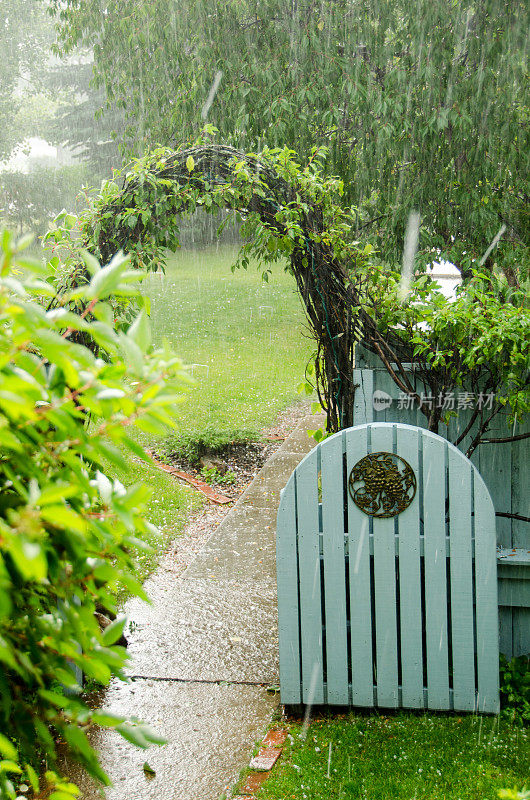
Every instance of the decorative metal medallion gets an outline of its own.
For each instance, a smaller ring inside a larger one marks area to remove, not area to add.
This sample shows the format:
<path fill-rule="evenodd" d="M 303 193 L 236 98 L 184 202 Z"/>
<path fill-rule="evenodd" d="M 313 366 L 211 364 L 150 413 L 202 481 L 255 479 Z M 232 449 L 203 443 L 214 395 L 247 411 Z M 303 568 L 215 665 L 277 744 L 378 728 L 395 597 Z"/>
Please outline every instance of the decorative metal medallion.
<path fill-rule="evenodd" d="M 381 452 L 367 455 L 354 465 L 349 477 L 349 493 L 354 502 L 364 513 L 377 518 L 386 518 L 393 517 L 401 513 L 411 504 L 416 492 L 416 477 L 410 465 L 401 457 L 391 453 Z"/>

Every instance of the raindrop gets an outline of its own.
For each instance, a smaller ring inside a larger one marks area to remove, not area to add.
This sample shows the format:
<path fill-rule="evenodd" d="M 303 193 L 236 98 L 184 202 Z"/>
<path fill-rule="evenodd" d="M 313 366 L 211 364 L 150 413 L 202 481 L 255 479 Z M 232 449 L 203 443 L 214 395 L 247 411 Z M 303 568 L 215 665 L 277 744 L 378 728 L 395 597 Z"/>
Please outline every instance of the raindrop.
<path fill-rule="evenodd" d="M 206 121 L 209 111 L 217 93 L 223 74 L 222 71 L 217 71 L 210 89 L 207 99 L 202 108 L 201 115 L 203 120 Z"/>
<path fill-rule="evenodd" d="M 401 280 L 398 292 L 401 301 L 404 301 L 409 292 L 413 273 L 414 261 L 418 245 L 420 219 L 420 215 L 418 211 L 412 211 L 409 215 L 406 229 L 402 267 Z"/>

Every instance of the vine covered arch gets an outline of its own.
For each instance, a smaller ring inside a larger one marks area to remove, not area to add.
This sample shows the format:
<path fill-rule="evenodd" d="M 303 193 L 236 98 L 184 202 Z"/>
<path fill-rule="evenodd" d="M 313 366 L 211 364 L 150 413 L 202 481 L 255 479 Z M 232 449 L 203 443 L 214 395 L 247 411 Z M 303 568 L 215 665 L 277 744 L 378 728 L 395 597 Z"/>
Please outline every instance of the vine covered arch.
<path fill-rule="evenodd" d="M 362 319 L 367 315 L 361 309 L 361 283 L 336 254 L 330 224 L 340 224 L 340 218 L 331 219 L 327 193 L 329 189 L 341 189 L 321 177 L 319 152 L 305 171 L 294 162 L 292 150 L 267 151 L 262 155 L 246 154 L 227 146 L 206 144 L 175 151 L 161 150 L 134 164 L 125 177 L 121 188 L 109 182 L 85 219 L 83 227 L 84 245 L 106 264 L 119 249 L 132 254 L 134 263 L 151 269 L 160 262 L 163 248 L 175 249 L 178 245 L 178 215 L 192 212 L 199 207 L 212 214 L 222 207 L 235 210 L 246 220 L 252 233 L 251 240 L 240 251 L 240 263 L 247 266 L 249 254 L 255 253 L 261 261 L 270 262 L 286 256 L 304 306 L 310 329 L 316 343 L 315 370 L 316 388 L 327 417 L 327 429 L 334 431 L 353 424 L 353 347 L 361 332 Z"/>
<path fill-rule="evenodd" d="M 488 276 L 476 271 L 456 303 L 445 303 L 427 276 L 413 276 L 406 303 L 403 298 L 400 270 L 374 263 L 371 245 L 362 246 L 353 236 L 359 225 L 355 210 L 342 204 L 343 184 L 338 178 L 324 176 L 325 149 L 315 149 L 306 165 L 299 165 L 292 149 L 265 149 L 259 154 L 247 153 L 202 139 L 195 146 L 176 149 L 159 148 L 134 162 L 121 175 L 121 186 L 116 178 L 105 183 L 81 218 L 81 245 L 106 265 L 120 249 L 131 255 L 133 266 L 155 270 L 163 260 L 165 249 L 175 250 L 179 245 L 179 217 L 201 208 L 212 214 L 222 208 L 235 210 L 241 214 L 246 242 L 241 248 L 238 263 L 246 268 L 251 255 L 264 265 L 286 258 L 305 308 L 309 328 L 316 343 L 314 370 L 317 393 L 327 416 L 327 431 L 332 432 L 352 425 L 354 402 L 354 346 L 359 342 L 378 355 L 397 387 L 412 398 L 426 417 L 428 429 L 437 432 L 444 408 L 428 399 L 454 391 L 457 386 L 481 393 L 506 385 L 506 392 L 498 396 L 492 409 L 481 408 L 472 417 L 474 436 L 468 455 L 482 442 L 493 417 L 508 404 L 520 421 L 530 406 L 528 369 L 526 352 L 528 317 L 516 294 L 507 299 Z M 74 256 L 68 282 L 79 283 L 87 278 L 86 267 Z M 418 385 L 427 390 L 419 395 Z"/>

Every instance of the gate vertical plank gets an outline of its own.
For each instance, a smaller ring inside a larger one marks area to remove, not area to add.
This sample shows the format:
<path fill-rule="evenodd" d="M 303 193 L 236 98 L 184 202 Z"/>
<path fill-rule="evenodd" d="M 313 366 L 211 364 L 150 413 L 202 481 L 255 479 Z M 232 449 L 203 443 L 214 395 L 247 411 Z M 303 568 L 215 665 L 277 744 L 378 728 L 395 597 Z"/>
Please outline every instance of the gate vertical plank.
<path fill-rule="evenodd" d="M 463 458 L 459 451 L 449 445 L 448 451 L 449 485 L 450 552 L 451 602 L 451 617 L 453 668 L 453 688 L 454 710 L 475 710 L 474 638 L 472 579 L 471 494 L 471 475 L 472 465 Z"/>
<path fill-rule="evenodd" d="M 301 631 L 302 690 L 304 703 L 321 704 L 325 702 L 323 680 L 323 644 L 319 534 L 318 482 L 318 458 L 319 446 L 302 461 L 296 469 L 298 537 L 299 549 L 300 610 L 302 624 Z"/>
<path fill-rule="evenodd" d="M 399 702 L 398 681 L 397 645 L 396 595 L 395 569 L 396 561 L 394 518 L 373 518 L 375 602 L 377 685 L 377 704 L 382 707 L 397 707 Z M 393 452 L 393 426 L 385 423 L 371 425 L 371 452 L 375 453 L 380 451 Z"/>
<path fill-rule="evenodd" d="M 285 704 L 299 704 L 301 700 L 300 686 L 301 674 L 299 639 L 300 614 L 298 604 L 297 524 L 296 518 L 295 477 L 292 475 L 281 495 L 277 520 L 276 558 L 277 572 L 279 642 L 279 655 L 281 682 L 281 702 Z"/>
<path fill-rule="evenodd" d="M 496 511 L 512 513 L 512 448 L 514 443 L 500 446 L 488 445 L 478 448 L 480 455 L 480 473 L 487 485 Z M 508 518 L 498 517 L 496 521 L 497 541 L 501 546 L 507 548 L 514 547 L 512 536 L 512 520 Z M 511 430 L 506 424 L 505 419 L 495 418 L 490 425 L 486 438 L 505 437 L 511 435 Z"/>
<path fill-rule="evenodd" d="M 352 702 L 354 706 L 374 707 L 374 688 L 372 656 L 372 625 L 370 561 L 369 517 L 356 506 L 348 492 L 348 531 L 351 643 L 352 687 Z M 367 427 L 346 431 L 347 477 L 358 461 L 367 454 Z"/>
<path fill-rule="evenodd" d="M 449 681 L 447 597 L 446 560 L 446 537 L 445 514 L 446 490 L 445 477 L 446 443 L 426 433 L 423 437 L 424 534 L 425 609 L 426 625 L 426 653 L 428 698 L 427 703 L 429 709 L 450 709 Z"/>
<path fill-rule="evenodd" d="M 421 430 L 397 426 L 397 442 L 396 453 L 407 461 L 416 476 L 417 486 L 414 500 L 408 508 L 396 517 L 398 525 L 399 541 L 400 626 L 401 644 L 402 706 L 412 708 L 422 708 L 424 704 L 423 691 L 422 603 L 420 569 L 420 496 L 421 490 L 419 468 L 419 449 L 422 439 Z"/>
<path fill-rule="evenodd" d="M 337 434 L 324 442 L 321 448 L 322 515 L 324 571 L 327 703 L 346 706 L 349 702 L 347 636 L 344 535 L 345 531 L 343 471 L 343 434 Z"/>
<path fill-rule="evenodd" d="M 372 401 L 374 386 L 374 371 L 369 369 L 354 370 L 353 378 L 354 384 L 359 386 L 355 391 L 354 404 L 354 415 L 355 425 L 365 424 L 373 421 L 373 408 Z"/>
<path fill-rule="evenodd" d="M 499 702 L 499 676 L 498 661 L 499 657 L 497 568 L 496 551 L 496 534 L 494 510 L 490 496 L 480 476 L 476 472 L 474 476 L 475 564 L 476 603 L 478 695 L 477 700 L 477 710 L 481 713 L 498 713 L 500 709 Z"/>
<path fill-rule="evenodd" d="M 530 485 L 530 438 L 511 443 L 511 445 L 503 444 L 502 448 L 511 447 L 512 490 L 512 512 L 526 517 L 530 517 L 530 493 L 527 489 Z M 512 519 L 512 535 L 511 546 L 515 548 L 528 548 L 528 523 Z M 530 432 L 530 421 L 524 428 L 521 424 L 515 429 L 515 433 Z"/>

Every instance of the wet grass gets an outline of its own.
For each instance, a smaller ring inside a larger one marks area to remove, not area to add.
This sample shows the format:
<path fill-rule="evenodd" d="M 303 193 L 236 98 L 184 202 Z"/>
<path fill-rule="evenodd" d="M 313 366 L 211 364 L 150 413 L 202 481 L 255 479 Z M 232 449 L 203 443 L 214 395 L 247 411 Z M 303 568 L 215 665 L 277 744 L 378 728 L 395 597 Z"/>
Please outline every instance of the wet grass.
<path fill-rule="evenodd" d="M 293 278 L 277 266 L 268 284 L 262 281 L 261 272 L 255 263 L 246 270 L 231 271 L 238 249 L 225 245 L 198 251 L 181 251 L 169 258 L 166 275 L 151 275 L 143 288 L 151 299 L 151 321 L 156 344 L 167 336 L 176 351 L 191 368 L 197 384 L 182 405 L 178 435 L 170 438 L 168 446 L 192 456 L 204 445 L 215 448 L 236 440 L 241 441 L 258 438 L 260 429 L 274 419 L 279 412 L 298 398 L 297 387 L 303 379 L 305 366 L 314 346 L 304 333 L 304 316 Z"/>
<path fill-rule="evenodd" d="M 345 714 L 319 718 L 311 723 L 304 739 L 301 724 L 288 725 L 290 736 L 286 742 L 282 756 L 264 785 L 257 793 L 257 800 L 321 800 L 331 798 L 338 800 L 473 800 L 496 800 L 499 788 L 523 787 L 530 774 L 529 730 L 512 725 L 501 718 L 488 717 L 398 713 L 390 716 Z"/>
<path fill-rule="evenodd" d="M 278 268 L 268 284 L 261 281 L 261 273 L 254 264 L 246 271 L 231 272 L 238 248 L 225 246 L 197 251 L 182 251 L 168 259 L 166 275 L 152 275 L 144 285 L 152 303 L 151 320 L 155 345 L 167 336 L 176 351 L 192 369 L 197 382 L 181 405 L 178 434 L 168 433 L 163 443 L 146 434 L 137 435 L 145 447 L 196 456 L 204 447 L 219 448 L 230 442 L 259 438 L 260 429 L 275 418 L 279 411 L 298 399 L 297 386 L 303 378 L 304 367 L 311 351 L 311 344 L 302 334 L 303 314 L 293 279 Z M 154 490 L 145 516 L 159 529 L 143 536 L 153 551 L 138 554 L 137 578 L 143 582 L 155 568 L 170 540 L 179 535 L 191 513 L 205 503 L 204 497 L 153 466 L 128 457 L 129 470 L 123 471 L 108 463 L 106 472 L 127 486 L 139 482 L 149 485 Z"/>

